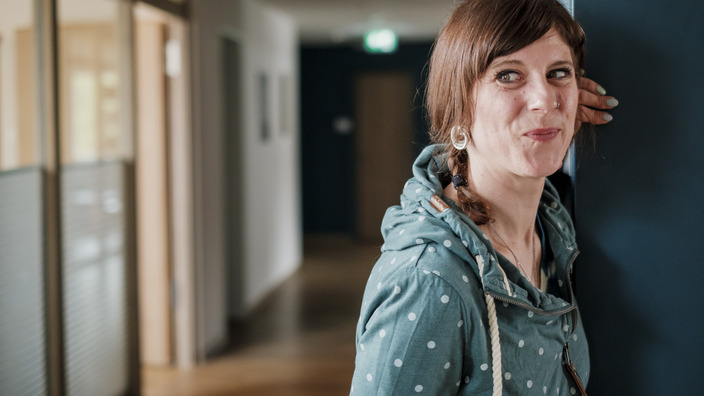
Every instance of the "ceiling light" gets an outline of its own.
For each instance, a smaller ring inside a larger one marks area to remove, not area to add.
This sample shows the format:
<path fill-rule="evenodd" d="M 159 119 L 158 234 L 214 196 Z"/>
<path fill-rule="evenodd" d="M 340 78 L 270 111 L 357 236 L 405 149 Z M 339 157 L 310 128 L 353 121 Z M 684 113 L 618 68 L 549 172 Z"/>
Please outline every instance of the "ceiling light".
<path fill-rule="evenodd" d="M 394 31 L 390 29 L 380 29 L 376 30 L 371 30 L 366 33 L 364 37 L 364 49 L 369 53 L 392 53 L 397 49 L 398 43 L 398 39 Z"/>

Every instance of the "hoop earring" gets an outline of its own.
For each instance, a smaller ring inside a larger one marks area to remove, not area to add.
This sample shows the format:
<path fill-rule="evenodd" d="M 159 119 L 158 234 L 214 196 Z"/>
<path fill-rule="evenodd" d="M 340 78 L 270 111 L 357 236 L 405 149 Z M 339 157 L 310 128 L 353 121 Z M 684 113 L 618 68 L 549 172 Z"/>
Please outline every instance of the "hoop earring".
<path fill-rule="evenodd" d="M 465 128 L 461 126 L 454 126 L 451 130 L 450 136 L 453 146 L 458 150 L 463 150 L 467 147 L 468 141 L 468 137 L 467 132 Z M 461 140 L 458 140 L 458 132 L 461 136 Z"/>

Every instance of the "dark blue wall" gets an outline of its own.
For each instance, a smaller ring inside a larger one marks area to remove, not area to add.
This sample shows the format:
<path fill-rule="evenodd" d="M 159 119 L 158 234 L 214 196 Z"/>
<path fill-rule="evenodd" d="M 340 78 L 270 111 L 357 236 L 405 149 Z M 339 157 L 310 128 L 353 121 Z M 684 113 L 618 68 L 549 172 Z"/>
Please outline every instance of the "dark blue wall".
<path fill-rule="evenodd" d="M 587 73 L 621 101 L 620 107 L 613 112 L 615 119 L 609 126 L 596 128 L 596 145 L 582 145 L 578 164 L 576 202 L 576 224 L 582 253 L 577 268 L 579 298 L 591 345 L 592 363 L 589 393 L 596 395 L 687 395 L 704 394 L 704 299 L 701 286 L 704 281 L 704 129 L 704 2 L 692 0 L 677 1 L 647 0 L 629 1 L 584 0 L 576 2 L 576 16 L 588 35 Z"/>
<path fill-rule="evenodd" d="M 304 231 L 308 233 L 343 233 L 353 235 L 355 231 L 355 160 L 354 132 L 348 135 L 341 135 L 333 132 L 333 120 L 339 116 L 348 116 L 354 119 L 354 94 L 355 80 L 358 73 L 369 71 L 393 71 L 410 72 L 415 78 L 414 89 L 418 91 L 413 104 L 415 121 L 413 131 L 409 131 L 409 135 L 418 151 L 428 143 L 423 111 L 423 90 L 425 67 L 430 53 L 431 43 L 400 44 L 397 53 L 386 55 L 368 55 L 359 48 L 347 47 L 324 47 L 304 46 L 301 51 L 301 147 Z"/>

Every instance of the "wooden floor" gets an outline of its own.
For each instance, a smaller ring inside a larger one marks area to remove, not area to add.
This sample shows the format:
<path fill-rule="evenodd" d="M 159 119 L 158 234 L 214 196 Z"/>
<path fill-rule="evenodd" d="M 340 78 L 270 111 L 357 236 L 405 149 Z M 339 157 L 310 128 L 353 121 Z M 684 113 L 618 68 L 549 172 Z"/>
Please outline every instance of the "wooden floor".
<path fill-rule="evenodd" d="M 307 237 L 304 246 L 304 261 L 300 270 L 264 301 L 247 322 L 235 325 L 232 334 L 232 345 L 224 355 L 192 370 L 158 369 L 143 370 L 143 396 L 161 396 L 290 395 L 323 396 L 348 395 L 354 364 L 354 333 L 364 286 L 370 270 L 379 254 L 378 245 L 358 245 L 345 238 L 335 237 Z"/>

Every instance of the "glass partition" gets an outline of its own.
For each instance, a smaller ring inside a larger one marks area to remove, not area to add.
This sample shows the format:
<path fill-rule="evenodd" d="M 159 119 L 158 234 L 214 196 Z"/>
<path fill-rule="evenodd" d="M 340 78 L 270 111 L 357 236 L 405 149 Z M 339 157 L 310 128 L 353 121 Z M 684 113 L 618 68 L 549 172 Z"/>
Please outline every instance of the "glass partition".
<path fill-rule="evenodd" d="M 17 395 L 44 395 L 48 393 L 45 321 L 45 302 L 43 261 L 42 175 L 39 156 L 36 119 L 38 115 L 35 91 L 37 76 L 34 29 L 34 0 L 0 0 L 0 91 L 0 394 Z"/>
<path fill-rule="evenodd" d="M 123 151 L 123 141 L 127 140 L 120 127 L 120 55 L 118 1 L 110 0 L 59 0 L 58 20 L 59 28 L 59 97 L 60 111 L 62 160 L 63 164 L 94 163 L 99 161 L 120 159 Z"/>
<path fill-rule="evenodd" d="M 68 395 L 123 395 L 130 386 L 130 369 L 128 271 L 126 209 L 129 198 L 126 185 L 129 175 L 126 153 L 131 131 L 125 130 L 121 122 L 125 109 L 122 99 L 129 82 L 122 81 L 121 58 L 124 44 L 120 40 L 120 2 L 115 0 L 57 0 L 59 112 L 61 165 L 60 175 L 61 185 L 62 285 L 65 388 Z"/>
<path fill-rule="evenodd" d="M 139 373 L 134 315 L 134 250 L 129 238 L 134 227 L 131 91 L 131 2 L 115 0 L 0 0 L 0 173 L 0 395 L 110 395 L 138 393 Z"/>
<path fill-rule="evenodd" d="M 36 58 L 34 40 L 33 0 L 0 0 L 1 11 L 0 16 L 0 170 L 8 170 L 37 165 L 39 163 L 37 129 L 35 124 L 37 113 L 35 89 L 37 68 L 35 62 Z"/>

